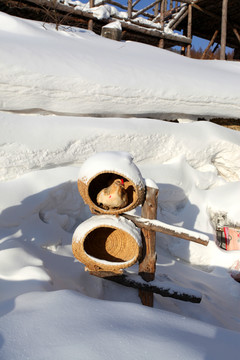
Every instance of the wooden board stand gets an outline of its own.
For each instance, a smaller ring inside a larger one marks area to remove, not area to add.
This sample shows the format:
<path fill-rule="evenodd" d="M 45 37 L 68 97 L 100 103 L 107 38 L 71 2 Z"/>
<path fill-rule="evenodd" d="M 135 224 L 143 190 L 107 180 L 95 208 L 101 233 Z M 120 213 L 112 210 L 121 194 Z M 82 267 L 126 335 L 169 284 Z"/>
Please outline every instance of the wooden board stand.
<path fill-rule="evenodd" d="M 156 246 L 156 231 L 184 239 L 189 241 L 193 241 L 205 246 L 208 246 L 208 236 L 193 231 L 189 231 L 173 226 L 169 226 L 156 220 L 157 216 L 157 208 L 158 188 L 146 187 L 146 194 L 144 202 L 142 206 L 142 217 L 131 215 L 124 213 L 120 215 L 132 221 L 142 230 L 143 252 L 139 264 L 139 274 L 132 274 L 126 271 L 119 275 L 110 272 L 98 271 L 91 271 L 90 274 L 118 283 L 125 286 L 134 288 L 139 290 L 139 295 L 143 305 L 153 307 L 154 292 L 155 293 L 165 297 L 169 297 L 184 301 L 188 301 L 194 303 L 200 303 L 202 294 L 197 291 L 180 287 L 172 282 L 166 275 L 161 275 L 161 280 L 155 280 L 156 261 L 157 257 L 155 248 Z"/>

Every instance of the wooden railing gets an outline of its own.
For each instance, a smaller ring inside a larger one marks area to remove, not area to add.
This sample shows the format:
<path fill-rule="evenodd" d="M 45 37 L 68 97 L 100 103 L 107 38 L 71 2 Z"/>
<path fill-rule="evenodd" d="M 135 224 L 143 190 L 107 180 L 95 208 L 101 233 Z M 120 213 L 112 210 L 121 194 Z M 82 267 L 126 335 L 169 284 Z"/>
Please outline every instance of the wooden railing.
<path fill-rule="evenodd" d="M 135 30 L 134 26 L 141 26 L 141 28 L 146 28 L 145 32 L 149 34 L 149 30 L 156 29 L 162 32 L 165 32 L 165 39 L 167 31 L 169 39 L 171 36 L 169 32 L 175 30 L 178 25 L 189 13 L 188 8 L 193 0 L 184 0 L 180 1 L 170 0 L 156 0 L 152 2 L 152 0 L 122 0 L 121 2 L 113 0 L 89 0 L 89 6 L 93 9 L 102 5 L 108 5 L 113 6 L 119 11 L 111 17 L 126 22 L 125 26 L 134 31 Z M 159 47 L 164 48 L 164 37 L 163 35 L 159 42 Z M 92 20 L 89 23 L 89 29 L 91 29 Z M 140 31 L 144 34 L 144 29 Z"/>
<path fill-rule="evenodd" d="M 153 1 L 143 0 L 122 0 L 121 2 L 112 0 L 105 0 L 101 1 L 93 0 L 88 1 L 91 9 L 97 6 L 109 4 L 117 8 L 126 12 L 128 20 L 134 20 L 140 16 L 152 21 L 155 23 L 160 22 L 164 20 L 169 20 L 177 12 L 181 10 L 181 6 L 185 3 L 189 3 L 189 0 L 185 1 L 185 0 L 180 1 L 170 0 L 157 0 Z"/>

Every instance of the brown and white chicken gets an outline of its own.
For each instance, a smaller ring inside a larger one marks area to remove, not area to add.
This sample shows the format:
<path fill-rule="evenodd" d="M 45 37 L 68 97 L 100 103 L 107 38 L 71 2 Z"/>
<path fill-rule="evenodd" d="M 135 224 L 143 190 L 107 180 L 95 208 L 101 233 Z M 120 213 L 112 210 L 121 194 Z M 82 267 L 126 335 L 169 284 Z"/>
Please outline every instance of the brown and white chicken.
<path fill-rule="evenodd" d="M 128 198 L 123 179 L 115 179 L 112 184 L 106 188 L 102 189 L 98 194 L 97 197 L 97 201 L 98 205 L 107 210 L 110 209 L 118 209 L 123 208 L 127 205 L 128 201 Z"/>

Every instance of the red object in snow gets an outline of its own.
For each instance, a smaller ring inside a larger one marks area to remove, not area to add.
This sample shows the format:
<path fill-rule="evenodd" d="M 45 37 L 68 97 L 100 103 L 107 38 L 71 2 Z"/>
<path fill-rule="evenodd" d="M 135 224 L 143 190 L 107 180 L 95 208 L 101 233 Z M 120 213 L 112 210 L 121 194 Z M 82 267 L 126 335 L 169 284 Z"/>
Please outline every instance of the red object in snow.
<path fill-rule="evenodd" d="M 226 226 L 223 228 L 225 237 L 226 250 L 230 250 L 228 251 L 235 250 L 240 250 L 240 229 L 231 228 Z"/>
<path fill-rule="evenodd" d="M 229 251 L 236 250 L 240 250 L 240 228 L 237 228 L 225 226 L 224 227 L 218 228 L 217 231 L 217 242 L 219 246 L 220 247 L 225 250 Z"/>

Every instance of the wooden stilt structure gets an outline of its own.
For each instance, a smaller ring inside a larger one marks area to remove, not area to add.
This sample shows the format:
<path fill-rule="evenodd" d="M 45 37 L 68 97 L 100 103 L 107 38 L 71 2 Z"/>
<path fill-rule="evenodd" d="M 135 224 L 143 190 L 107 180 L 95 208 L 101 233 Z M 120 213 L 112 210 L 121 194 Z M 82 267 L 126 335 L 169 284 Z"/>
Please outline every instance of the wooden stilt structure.
<path fill-rule="evenodd" d="M 59 21 L 61 25 L 76 26 L 91 30 L 100 35 L 102 28 L 113 21 L 120 20 L 122 28 L 122 40 L 130 40 L 137 41 L 168 49 L 177 45 L 185 48 L 187 56 L 190 56 L 191 44 L 191 40 L 192 36 L 197 36 L 211 41 L 213 29 L 217 30 L 221 30 L 221 40 L 218 33 L 216 40 L 221 44 L 221 59 L 225 59 L 226 46 L 235 49 L 236 54 L 240 54 L 240 13 L 239 0 L 181 0 L 177 1 L 169 0 L 152 0 L 147 6 L 140 0 L 125 0 L 125 3 L 118 0 L 103 0 L 101 2 L 93 0 L 89 0 L 89 8 L 82 8 L 73 2 L 68 3 L 63 0 L 54 1 L 42 0 L 0 0 L 0 10 L 15 16 L 46 22 L 52 22 Z M 98 7 L 107 5 L 120 8 L 120 12 L 114 12 L 108 17 L 99 17 Z M 180 31 L 183 36 L 178 33 Z"/>

